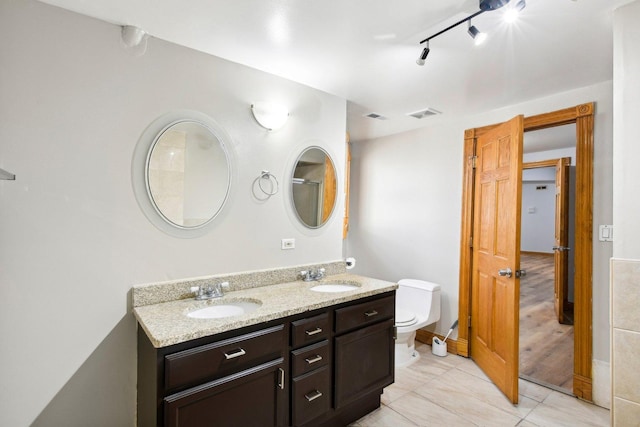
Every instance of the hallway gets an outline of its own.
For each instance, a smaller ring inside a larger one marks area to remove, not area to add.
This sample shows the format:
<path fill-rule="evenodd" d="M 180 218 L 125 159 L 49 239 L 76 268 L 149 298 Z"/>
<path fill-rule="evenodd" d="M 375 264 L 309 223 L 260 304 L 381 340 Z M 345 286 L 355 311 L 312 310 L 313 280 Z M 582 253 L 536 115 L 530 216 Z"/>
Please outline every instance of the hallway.
<path fill-rule="evenodd" d="M 527 275 L 520 279 L 520 343 L 519 366 L 520 377 L 552 388 L 561 389 L 568 393 L 572 392 L 573 382 L 574 330 L 573 326 L 558 323 L 555 313 L 554 304 L 554 263 L 553 254 L 521 253 L 521 267 L 527 271 Z"/>

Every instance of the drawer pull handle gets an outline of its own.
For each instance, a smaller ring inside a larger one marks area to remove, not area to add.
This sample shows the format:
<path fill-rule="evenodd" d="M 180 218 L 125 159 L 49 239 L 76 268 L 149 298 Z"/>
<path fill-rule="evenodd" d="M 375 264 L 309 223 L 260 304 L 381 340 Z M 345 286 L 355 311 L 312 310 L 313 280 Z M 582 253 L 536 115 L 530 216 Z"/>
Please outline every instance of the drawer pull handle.
<path fill-rule="evenodd" d="M 280 389 L 284 390 L 285 386 L 285 373 L 284 369 L 280 368 L 278 368 L 280 376 L 278 386 Z"/>
<path fill-rule="evenodd" d="M 376 310 L 372 310 L 364 313 L 366 317 L 372 317 L 378 315 L 378 312 Z"/>
<path fill-rule="evenodd" d="M 227 361 L 228 360 L 233 359 L 244 355 L 246 354 L 245 350 L 241 348 L 240 348 L 231 353 L 226 353 L 225 351 L 224 355 Z"/>
<path fill-rule="evenodd" d="M 315 400 L 323 395 L 319 390 L 315 390 L 314 392 L 307 394 L 305 394 L 305 398 L 310 402 L 314 400 Z"/>
<path fill-rule="evenodd" d="M 322 328 L 318 327 L 316 329 L 309 331 L 311 330 L 306 330 L 305 332 L 307 336 L 312 336 L 320 333 L 323 331 Z"/>
<path fill-rule="evenodd" d="M 316 355 L 315 357 L 311 358 L 306 358 L 305 361 L 310 365 L 317 362 L 321 361 L 323 359 L 321 355 Z"/>

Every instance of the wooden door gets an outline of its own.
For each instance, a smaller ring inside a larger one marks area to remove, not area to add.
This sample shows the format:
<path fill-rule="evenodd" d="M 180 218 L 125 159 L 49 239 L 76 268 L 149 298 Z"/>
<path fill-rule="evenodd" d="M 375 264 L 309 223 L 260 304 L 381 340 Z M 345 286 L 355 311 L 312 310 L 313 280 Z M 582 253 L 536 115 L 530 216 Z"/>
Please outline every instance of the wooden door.
<path fill-rule="evenodd" d="M 325 162 L 325 169 L 323 185 L 322 205 L 321 220 L 319 224 L 323 224 L 327 221 L 333 210 L 336 199 L 337 185 L 336 180 L 335 169 L 331 160 L 327 155 Z"/>
<path fill-rule="evenodd" d="M 564 314 L 568 295 L 568 220 L 569 198 L 569 166 L 567 158 L 559 159 L 556 166 L 556 185 L 555 218 L 554 261 L 554 303 L 556 315 L 559 323 L 566 323 Z"/>
<path fill-rule="evenodd" d="M 471 305 L 471 327 L 470 336 L 471 356 L 480 367 L 514 404 L 518 402 L 519 288 L 520 241 L 523 126 L 523 116 L 518 116 L 496 127 L 477 138 L 474 195 L 474 208 L 472 258 Z"/>

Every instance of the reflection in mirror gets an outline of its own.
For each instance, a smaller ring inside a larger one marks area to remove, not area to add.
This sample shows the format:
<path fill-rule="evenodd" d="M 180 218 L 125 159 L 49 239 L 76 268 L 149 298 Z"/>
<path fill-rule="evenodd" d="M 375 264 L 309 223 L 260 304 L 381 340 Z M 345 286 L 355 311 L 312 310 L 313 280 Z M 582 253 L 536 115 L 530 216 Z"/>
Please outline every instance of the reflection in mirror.
<path fill-rule="evenodd" d="M 195 228 L 202 227 L 213 219 L 221 209 L 227 198 L 230 182 L 230 173 L 229 160 L 223 142 L 204 124 L 190 120 L 182 120 L 171 124 L 158 134 L 149 151 L 146 164 L 145 177 L 149 196 L 155 209 L 166 221 L 180 228 Z"/>
<path fill-rule="evenodd" d="M 327 222 L 335 206 L 337 186 L 335 168 L 330 156 L 322 149 L 318 147 L 308 147 L 298 158 L 293 171 L 291 191 L 294 209 L 299 220 L 306 226 L 310 228 L 318 228 Z"/>

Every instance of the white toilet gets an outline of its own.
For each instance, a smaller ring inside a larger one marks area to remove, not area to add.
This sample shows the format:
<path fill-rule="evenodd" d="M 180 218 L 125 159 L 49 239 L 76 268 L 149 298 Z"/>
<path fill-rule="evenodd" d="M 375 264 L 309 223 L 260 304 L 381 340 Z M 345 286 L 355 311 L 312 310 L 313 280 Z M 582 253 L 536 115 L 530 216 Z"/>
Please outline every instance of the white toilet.
<path fill-rule="evenodd" d="M 440 319 L 440 285 L 420 280 L 410 279 L 403 279 L 398 282 L 399 287 L 396 291 L 396 304 L 395 325 L 397 329 L 397 336 L 395 344 L 395 366 L 401 367 L 409 365 L 419 359 L 419 355 L 415 348 L 414 342 L 417 330 L 423 327 L 434 323 Z"/>

